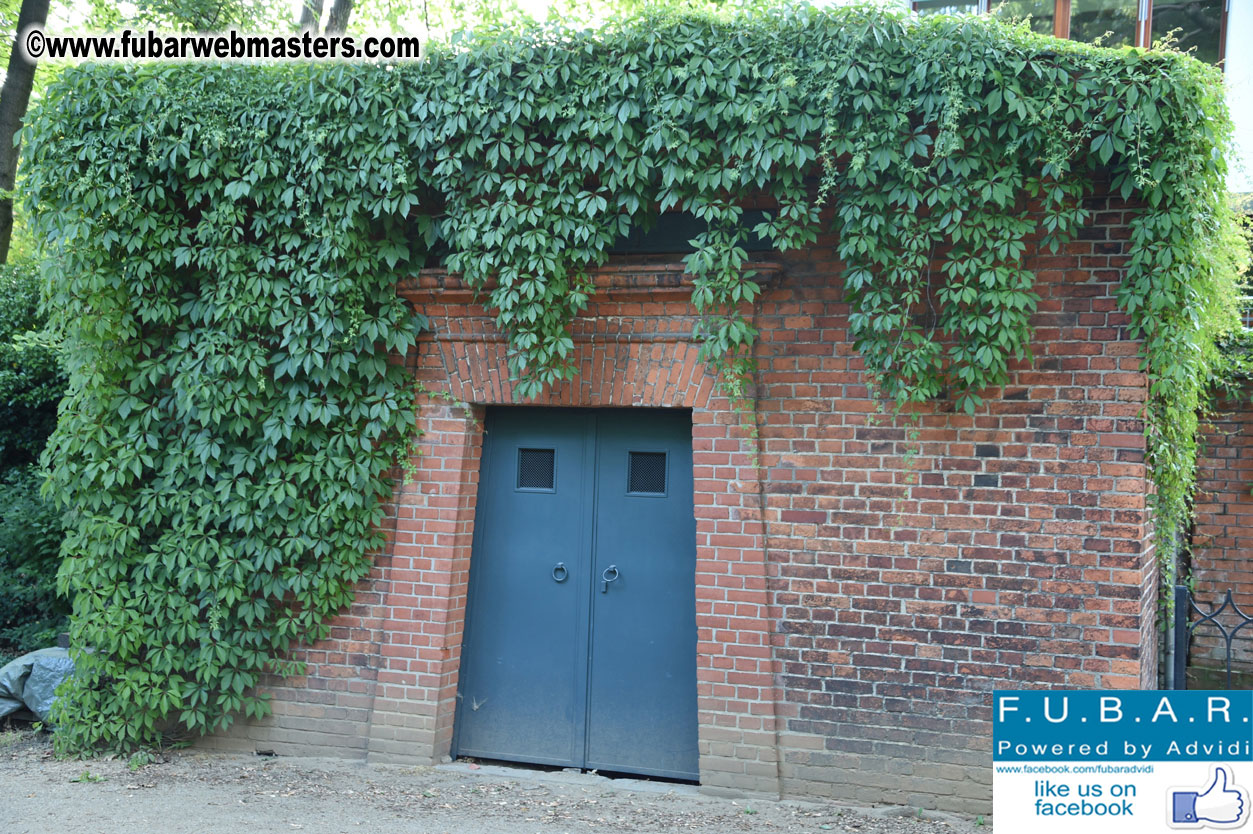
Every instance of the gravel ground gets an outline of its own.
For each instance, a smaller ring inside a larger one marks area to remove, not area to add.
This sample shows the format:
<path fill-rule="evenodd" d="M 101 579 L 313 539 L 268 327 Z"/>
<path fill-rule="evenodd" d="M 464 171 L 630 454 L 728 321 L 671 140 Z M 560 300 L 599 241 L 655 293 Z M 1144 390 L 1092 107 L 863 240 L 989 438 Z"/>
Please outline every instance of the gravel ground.
<path fill-rule="evenodd" d="M 775 834 L 948 834 L 990 832 L 992 827 L 971 820 L 904 809 L 853 809 L 829 803 L 730 800 L 706 796 L 689 786 L 608 778 L 587 774 L 459 763 L 434 768 L 367 765 L 343 760 L 223 755 L 196 751 L 172 753 L 134 770 L 123 760 L 59 761 L 54 758 L 46 735 L 25 731 L 0 732 L 0 832 L 19 834 L 111 834 L 145 832 L 168 834 L 301 831 L 322 834 L 370 831 L 391 834 L 601 834 L 634 832 L 721 834 L 768 832 Z"/>

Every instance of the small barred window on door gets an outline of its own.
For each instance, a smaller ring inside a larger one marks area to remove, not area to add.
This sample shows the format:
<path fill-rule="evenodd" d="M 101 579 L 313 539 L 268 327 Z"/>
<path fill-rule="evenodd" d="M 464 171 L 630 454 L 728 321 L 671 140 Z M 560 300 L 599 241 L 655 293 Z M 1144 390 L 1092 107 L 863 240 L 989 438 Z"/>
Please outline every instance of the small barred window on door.
<path fill-rule="evenodd" d="M 629 452 L 628 477 L 628 493 L 640 495 L 664 495 L 666 491 L 666 452 Z"/>
<path fill-rule="evenodd" d="M 520 448 L 518 456 L 518 467 L 517 488 L 525 490 L 553 490 L 555 483 L 555 449 Z"/>

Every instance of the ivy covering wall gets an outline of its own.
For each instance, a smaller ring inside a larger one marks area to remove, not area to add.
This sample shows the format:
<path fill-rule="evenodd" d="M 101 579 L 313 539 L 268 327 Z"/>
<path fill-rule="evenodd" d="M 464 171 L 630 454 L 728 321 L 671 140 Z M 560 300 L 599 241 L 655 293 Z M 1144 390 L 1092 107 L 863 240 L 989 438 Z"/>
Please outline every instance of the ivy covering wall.
<path fill-rule="evenodd" d="M 56 714 L 60 750 L 134 749 L 174 727 L 207 732 L 269 707 L 254 689 L 263 671 L 293 672 L 283 655 L 296 642 L 317 639 L 369 567 L 393 464 L 413 423 L 410 379 L 388 356 L 406 352 L 422 324 L 396 297 L 392 284 L 437 256 L 477 287 L 497 279 L 485 296 L 510 342 L 510 367 L 527 397 L 574 373 L 569 325 L 588 300 L 588 274 L 621 235 L 671 209 L 691 212 L 709 223 L 689 257 L 706 356 L 737 394 L 754 331 L 738 310 L 758 292 L 745 269 L 741 202 L 763 196 L 777 205 L 755 231 L 781 250 L 805 245 L 823 230 L 837 232 L 853 339 L 881 395 L 901 406 L 943 395 L 971 413 L 1029 349 L 1036 296 L 1023 252 L 1064 242 L 1087 220 L 1082 198 L 1100 187 L 1144 206 L 1134 221 L 1119 302 L 1130 315 L 1152 376 L 1146 423 L 1160 535 L 1172 536 L 1194 481 L 1196 415 L 1218 333 L 1231 327 L 1243 249 L 1222 185 L 1228 124 L 1218 72 L 1180 54 L 1106 50 L 1044 38 L 987 17 L 927 18 L 870 8 L 797 8 L 723 18 L 654 16 L 589 32 L 542 29 L 470 38 L 409 65 L 99 65 L 68 70 L 28 120 L 26 185 L 47 259 L 52 308 L 71 355 L 71 388 L 46 460 L 69 527 L 59 584 L 74 597 L 73 639 L 81 668 Z"/>

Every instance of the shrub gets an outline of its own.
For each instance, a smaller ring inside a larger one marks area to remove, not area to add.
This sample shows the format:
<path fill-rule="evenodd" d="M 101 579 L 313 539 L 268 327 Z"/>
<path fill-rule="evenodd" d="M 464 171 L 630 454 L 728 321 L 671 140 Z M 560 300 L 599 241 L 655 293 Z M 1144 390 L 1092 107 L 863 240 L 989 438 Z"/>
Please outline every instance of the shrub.
<path fill-rule="evenodd" d="M 66 627 L 69 608 L 67 601 L 57 596 L 55 580 L 60 557 L 59 551 L 64 532 L 55 505 L 39 496 L 40 477 L 34 466 L 10 468 L 0 481 L 0 665 L 23 653 L 52 645 L 58 633 Z"/>
<path fill-rule="evenodd" d="M 55 338 L 45 330 L 45 319 L 39 308 L 40 289 L 37 269 L 32 264 L 0 265 L 0 665 L 20 654 L 52 644 L 58 632 L 66 627 L 68 603 L 56 596 L 55 583 L 63 531 L 55 505 L 39 496 L 40 479 L 35 464 L 56 424 L 57 405 L 65 389 L 65 377 L 59 362 L 59 351 Z"/>
<path fill-rule="evenodd" d="M 65 389 L 65 376 L 60 366 L 56 341 L 44 328 L 45 320 L 39 309 L 39 278 L 34 265 L 0 265 L 0 472 L 10 467 L 26 465 L 37 460 L 56 424 L 56 409 Z"/>

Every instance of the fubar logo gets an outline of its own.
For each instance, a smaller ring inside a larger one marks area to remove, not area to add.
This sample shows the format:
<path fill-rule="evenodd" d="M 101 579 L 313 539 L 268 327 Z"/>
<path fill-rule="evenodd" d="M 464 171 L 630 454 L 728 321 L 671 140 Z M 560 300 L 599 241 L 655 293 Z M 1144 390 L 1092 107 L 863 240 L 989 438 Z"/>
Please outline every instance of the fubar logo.
<path fill-rule="evenodd" d="M 993 794 L 995 823 L 1018 834 L 1053 834 L 1063 819 L 1068 834 L 1146 834 L 1184 830 L 1225 830 L 1245 828 L 1253 809 L 1245 783 L 1253 777 L 1253 692 L 1180 692 L 1014 691 L 993 694 Z"/>
<path fill-rule="evenodd" d="M 1095 710 L 1085 703 L 1086 707 L 1095 714 L 1091 717 L 1100 723 L 1117 723 L 1126 719 L 1123 696 L 1101 695 L 1096 700 Z M 1039 717 L 1050 723 L 1058 724 L 1067 722 L 1070 718 L 1071 694 L 1058 694 L 1041 696 L 1042 706 Z M 1217 720 L 1227 723 L 1231 722 L 1232 703 L 1230 697 L 1225 695 L 1210 695 L 1205 698 L 1205 722 L 1212 723 Z M 1180 717 L 1172 702 L 1170 695 L 1161 695 L 1152 713 L 1147 719 L 1151 724 L 1160 721 L 1180 722 Z M 1003 723 L 1011 719 L 1013 713 L 1023 712 L 1018 703 L 1024 699 L 1020 696 L 1004 695 L 997 700 L 998 721 Z M 1185 713 L 1184 718 L 1190 723 L 1195 722 L 1196 716 Z M 1089 716 L 1081 713 L 1077 718 L 1082 723 L 1087 723 Z M 1029 713 L 1021 718 L 1027 724 L 1033 720 Z M 1130 718 L 1138 723 L 1144 716 L 1134 715 Z M 1093 700 L 1085 697 L 1084 702 Z M 1249 723 L 1246 716 L 1244 723 Z"/>

